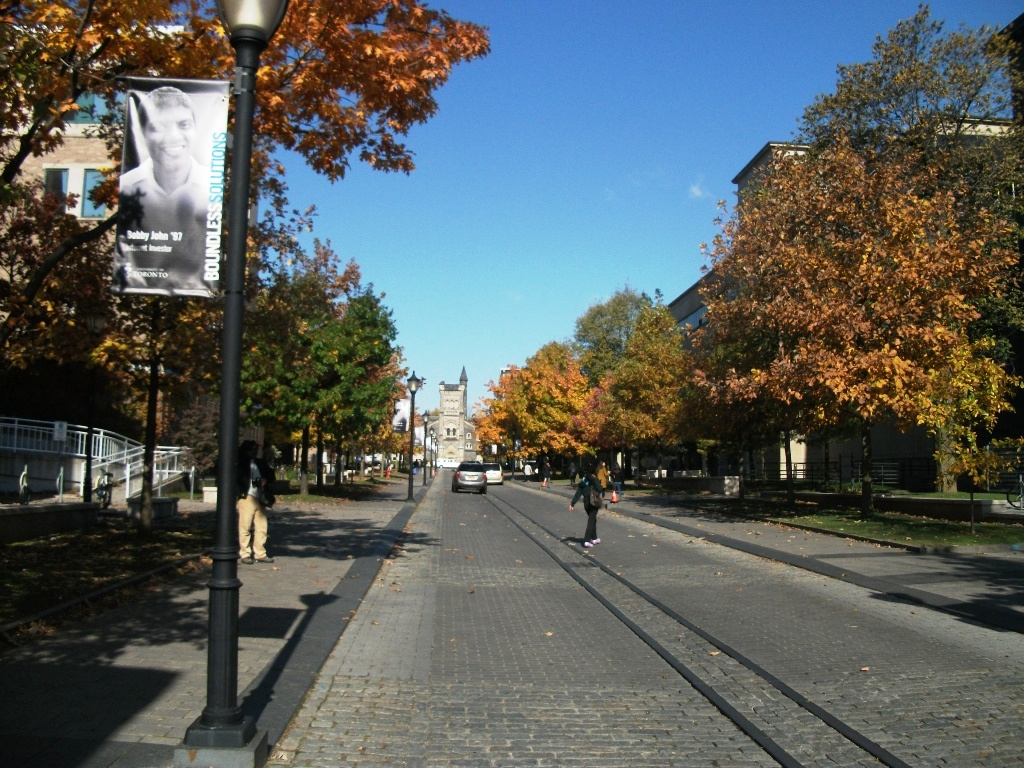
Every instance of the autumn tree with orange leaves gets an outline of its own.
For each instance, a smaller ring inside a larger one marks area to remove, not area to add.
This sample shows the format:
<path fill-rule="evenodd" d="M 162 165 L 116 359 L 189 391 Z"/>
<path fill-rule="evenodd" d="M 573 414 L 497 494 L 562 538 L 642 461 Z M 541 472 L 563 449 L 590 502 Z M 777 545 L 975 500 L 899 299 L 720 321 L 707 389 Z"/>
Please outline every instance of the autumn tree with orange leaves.
<path fill-rule="evenodd" d="M 573 456 L 589 451 L 589 447 L 578 439 L 573 428 L 574 419 L 580 412 L 589 394 L 589 388 L 578 361 L 566 345 L 551 341 L 526 361 L 525 367 L 513 368 L 496 382 L 490 384 L 491 397 L 484 399 L 484 413 L 477 418 L 477 437 L 484 444 L 493 443 L 511 446 L 514 457 L 526 457 L 546 451 L 554 455 Z"/>
<path fill-rule="evenodd" d="M 0 234 L 0 265 L 0 347 L 6 360 L 14 354 L 39 354 L 41 336 L 53 340 L 84 311 L 74 286 L 94 289 L 109 271 L 109 256 L 94 248 L 113 227 L 116 213 L 98 222 L 81 221 L 46 209 L 41 184 L 27 172 L 26 163 L 61 149 L 69 123 L 88 94 L 107 104 L 117 104 L 127 75 L 231 80 L 235 58 L 211 3 L 200 0 L 139 0 L 129 3 L 95 3 L 88 0 L 31 0 L 0 4 L 0 58 L 5 76 L 0 84 L 0 220 L 8 231 Z M 342 179 L 354 155 L 378 170 L 410 172 L 415 166 L 404 138 L 411 127 L 429 120 L 438 109 L 435 95 L 457 64 L 486 55 L 490 45 L 483 27 L 456 19 L 417 0 L 295 0 L 261 60 L 254 131 L 253 182 L 269 217 L 287 217 L 285 169 L 274 153 L 281 148 L 298 153 L 311 168 L 333 180 Z M 97 194 L 110 206 L 115 202 L 122 130 L 117 115 L 110 115 L 101 132 L 110 149 L 111 179 Z M 15 229 L 32 242 L 33 248 L 15 249 Z M 78 252 L 90 254 L 85 263 L 73 263 Z"/>
<path fill-rule="evenodd" d="M 856 153 L 842 134 L 831 147 L 804 156 L 779 158 L 725 224 L 710 253 L 712 268 L 721 279 L 711 283 L 707 297 L 708 323 L 700 332 L 706 336 L 749 334 L 758 341 L 756 353 L 737 360 L 720 382 L 736 398 L 767 397 L 788 406 L 799 403 L 805 425 L 827 426 L 855 419 L 862 436 L 863 509 L 871 511 L 871 425 L 888 419 L 905 428 L 919 423 L 937 431 L 965 397 L 980 398 L 973 410 L 979 420 L 990 422 L 1005 405 L 1011 378 L 989 355 L 993 339 L 969 335 L 968 326 L 979 316 L 973 301 L 998 290 L 1000 276 L 1017 258 L 1006 245 L 1007 223 L 977 205 L 968 218 L 957 207 L 965 197 L 937 179 L 939 171 L 908 150 L 889 154 L 866 149 Z M 970 381 L 990 382 L 984 394 L 971 391 Z"/>

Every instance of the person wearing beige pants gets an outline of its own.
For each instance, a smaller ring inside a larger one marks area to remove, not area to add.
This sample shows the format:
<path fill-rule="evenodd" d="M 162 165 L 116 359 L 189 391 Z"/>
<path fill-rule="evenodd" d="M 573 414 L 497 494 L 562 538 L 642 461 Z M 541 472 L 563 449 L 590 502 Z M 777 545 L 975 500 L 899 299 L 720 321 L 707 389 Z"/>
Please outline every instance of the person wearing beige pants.
<path fill-rule="evenodd" d="M 264 507 L 254 495 L 247 495 L 238 502 L 240 554 L 243 563 L 262 562 L 273 562 L 272 558 L 268 557 L 265 547 L 268 536 L 268 521 Z"/>
<path fill-rule="evenodd" d="M 272 476 L 269 466 L 257 457 L 257 444 L 253 441 L 244 441 L 239 452 L 239 485 L 245 495 L 238 501 L 240 557 L 242 563 L 249 564 L 256 562 L 271 563 L 275 561 L 266 553 L 266 543 L 268 536 L 268 522 L 265 506 L 262 500 L 265 486 Z"/>

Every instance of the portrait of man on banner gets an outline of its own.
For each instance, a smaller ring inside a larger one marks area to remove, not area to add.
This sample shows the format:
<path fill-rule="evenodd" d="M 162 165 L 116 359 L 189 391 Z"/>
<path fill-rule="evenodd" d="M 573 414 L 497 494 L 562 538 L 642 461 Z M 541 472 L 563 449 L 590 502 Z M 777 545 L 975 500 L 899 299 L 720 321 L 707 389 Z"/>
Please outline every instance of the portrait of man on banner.
<path fill-rule="evenodd" d="M 409 427 L 409 421 L 411 410 L 411 400 L 406 398 L 395 402 L 394 413 L 392 419 L 392 431 L 399 433 L 404 433 L 408 431 Z"/>
<path fill-rule="evenodd" d="M 114 291 L 123 293 L 210 297 L 219 291 L 227 134 L 228 83 L 214 81 L 133 79 L 126 99 L 125 136 L 119 198 L 119 216 L 114 263 Z"/>

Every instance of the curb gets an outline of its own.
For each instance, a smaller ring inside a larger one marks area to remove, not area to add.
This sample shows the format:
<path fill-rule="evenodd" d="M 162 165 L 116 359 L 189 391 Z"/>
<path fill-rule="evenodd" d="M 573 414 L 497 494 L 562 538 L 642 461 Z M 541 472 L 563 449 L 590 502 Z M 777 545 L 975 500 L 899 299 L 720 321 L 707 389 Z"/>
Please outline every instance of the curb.
<path fill-rule="evenodd" d="M 710 533 L 654 514 L 630 512 L 623 510 L 621 514 L 681 533 L 702 538 L 708 542 L 793 566 L 868 589 L 992 626 L 1017 632 L 1024 632 L 1024 615 L 1014 610 L 974 604 L 944 597 L 907 585 L 888 577 L 870 576 L 847 569 L 808 555 L 798 555 L 766 545 L 757 544 L 718 533 Z"/>
<path fill-rule="evenodd" d="M 888 547 L 901 549 L 922 554 L 981 554 L 1015 552 L 1024 552 L 1024 543 L 1005 544 L 934 545 L 911 545 L 884 539 L 878 539 L 870 537 L 802 524 L 788 522 L 782 519 L 772 518 L 764 518 L 767 522 L 826 535 L 830 535 Z"/>

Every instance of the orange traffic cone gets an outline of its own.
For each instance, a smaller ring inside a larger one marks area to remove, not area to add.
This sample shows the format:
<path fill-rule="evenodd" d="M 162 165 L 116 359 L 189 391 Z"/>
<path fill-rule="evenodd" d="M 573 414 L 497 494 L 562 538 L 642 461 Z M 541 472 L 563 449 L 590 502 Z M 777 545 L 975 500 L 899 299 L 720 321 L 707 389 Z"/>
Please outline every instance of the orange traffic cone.
<path fill-rule="evenodd" d="M 616 490 L 614 489 L 612 490 L 611 499 L 611 503 L 615 503 L 619 502 L 619 497 Z"/>

